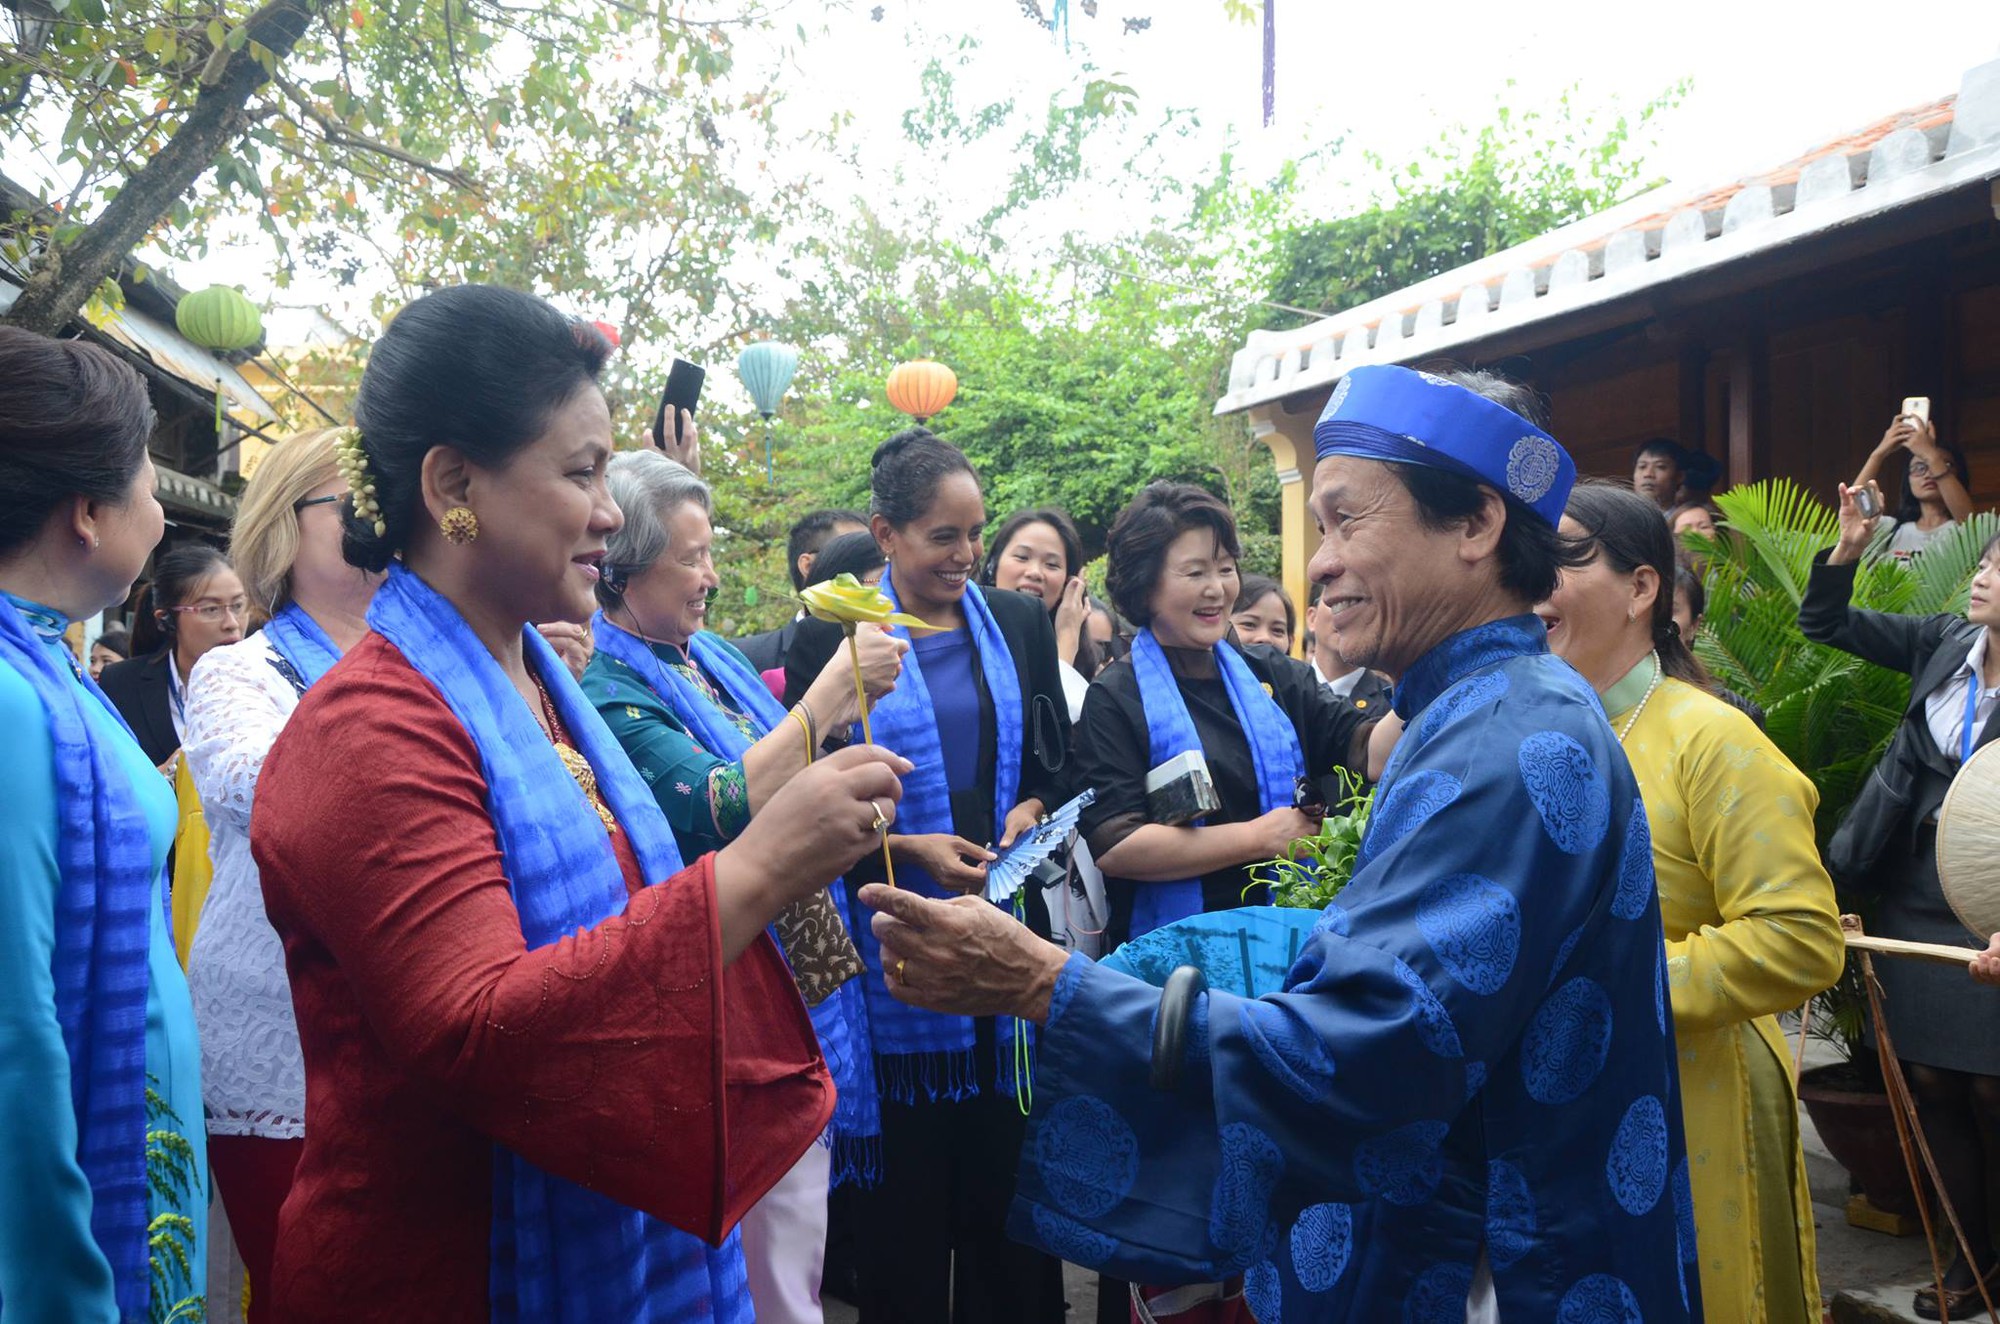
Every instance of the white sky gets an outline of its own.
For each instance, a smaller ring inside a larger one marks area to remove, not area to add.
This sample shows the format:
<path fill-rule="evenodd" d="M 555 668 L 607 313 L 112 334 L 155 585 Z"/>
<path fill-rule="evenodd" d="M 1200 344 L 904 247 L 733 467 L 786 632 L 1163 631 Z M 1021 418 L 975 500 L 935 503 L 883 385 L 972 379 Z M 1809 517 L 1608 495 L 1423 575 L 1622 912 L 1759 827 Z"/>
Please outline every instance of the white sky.
<path fill-rule="evenodd" d="M 902 138 L 900 115 L 918 100 L 918 77 L 927 54 L 947 54 L 966 36 L 979 42 L 959 77 L 962 108 L 1012 95 L 1037 115 L 1051 92 L 1073 86 L 1087 66 L 1135 85 L 1142 99 L 1134 127 L 1154 125 L 1169 106 L 1194 109 L 1202 126 L 1167 149 L 1189 178 L 1202 175 L 1231 143 L 1254 177 L 1338 137 L 1347 144 L 1312 197 L 1334 215 L 1365 173 L 1362 149 L 1399 162 L 1452 123 L 1486 123 L 1499 99 L 1517 108 L 1545 105 L 1573 84 L 1585 105 L 1635 108 L 1680 78 L 1692 78 L 1692 91 L 1663 126 L 1650 168 L 1691 188 L 1719 183 L 1771 165 L 1896 110 L 1954 92 L 1965 68 L 2000 56 L 2000 5 L 1991 0 L 1930 0 L 1916 22 L 1852 0 L 1739 0 L 1728 6 L 1564 0 L 1356 3 L 1352 0 L 1278 0 L 1277 123 L 1260 128 L 1260 31 L 1225 20 L 1221 0 L 1103 0 L 1094 19 L 1072 0 L 1069 49 L 1022 17 L 1017 0 L 882 0 L 883 22 L 871 21 L 872 0 L 841 6 L 780 0 L 778 18 L 791 58 L 781 61 L 766 38 L 745 39 L 737 76 L 783 87 L 781 124 L 802 132 L 848 110 L 863 174 L 857 179 L 816 158 L 780 152 L 774 167 L 815 171 L 835 193 L 892 201 L 896 189 L 922 188 L 982 210 L 999 170 L 936 179 Z M 1132 220 L 1114 179 L 1093 178 L 1041 225 L 1115 228 Z M 241 282 L 258 299 L 275 293 L 256 279 L 261 244 L 175 267 L 182 283 Z M 281 295 L 285 304 L 309 303 L 332 292 L 307 279 Z M 1126 16 L 1151 17 L 1150 31 L 1124 35 Z M 10 146 L 9 168 L 39 174 Z M 803 47 L 795 39 L 795 22 L 809 31 Z"/>

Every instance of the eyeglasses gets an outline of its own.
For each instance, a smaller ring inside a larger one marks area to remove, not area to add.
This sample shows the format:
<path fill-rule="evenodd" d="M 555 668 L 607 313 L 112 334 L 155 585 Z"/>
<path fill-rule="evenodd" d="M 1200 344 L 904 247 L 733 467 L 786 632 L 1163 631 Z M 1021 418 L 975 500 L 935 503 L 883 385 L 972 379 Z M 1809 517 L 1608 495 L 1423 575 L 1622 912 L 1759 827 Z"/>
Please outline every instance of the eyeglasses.
<path fill-rule="evenodd" d="M 1916 477 L 1932 476 L 1933 471 L 1928 462 L 1920 458 L 1914 458 L 1909 461 L 1907 470 L 1910 475 Z"/>
<path fill-rule="evenodd" d="M 326 504 L 336 503 L 341 500 L 344 494 L 332 494 L 317 497 L 302 499 L 296 502 L 293 507 L 295 513 L 300 512 L 308 507 Z"/>
<path fill-rule="evenodd" d="M 246 598 L 237 598 L 225 603 L 207 602 L 170 608 L 170 612 L 192 614 L 207 623 L 217 623 L 228 615 L 240 620 L 246 616 L 249 604 Z"/>

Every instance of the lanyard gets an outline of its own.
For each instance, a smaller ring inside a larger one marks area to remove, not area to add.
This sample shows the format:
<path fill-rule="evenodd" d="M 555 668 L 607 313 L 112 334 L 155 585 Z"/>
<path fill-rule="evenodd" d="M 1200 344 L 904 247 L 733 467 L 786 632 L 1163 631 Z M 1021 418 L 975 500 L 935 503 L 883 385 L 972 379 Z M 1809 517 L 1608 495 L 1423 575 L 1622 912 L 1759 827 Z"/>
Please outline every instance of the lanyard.
<path fill-rule="evenodd" d="M 1967 676 L 1967 693 L 1961 744 L 1961 765 L 1968 761 L 1972 754 L 1976 735 L 1975 726 L 1977 706 L 1981 694 L 1980 675 L 1975 671 Z"/>

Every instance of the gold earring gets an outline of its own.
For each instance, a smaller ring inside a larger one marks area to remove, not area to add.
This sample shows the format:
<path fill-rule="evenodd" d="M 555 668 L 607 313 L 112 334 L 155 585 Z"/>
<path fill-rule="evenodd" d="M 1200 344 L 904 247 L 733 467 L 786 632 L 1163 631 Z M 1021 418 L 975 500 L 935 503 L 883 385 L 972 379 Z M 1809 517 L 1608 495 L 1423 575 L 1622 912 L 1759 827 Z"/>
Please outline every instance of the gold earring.
<path fill-rule="evenodd" d="M 440 519 L 439 526 L 444 537 L 452 544 L 461 546 L 472 543 L 478 536 L 479 529 L 476 514 L 468 507 L 457 507 L 450 510 Z"/>

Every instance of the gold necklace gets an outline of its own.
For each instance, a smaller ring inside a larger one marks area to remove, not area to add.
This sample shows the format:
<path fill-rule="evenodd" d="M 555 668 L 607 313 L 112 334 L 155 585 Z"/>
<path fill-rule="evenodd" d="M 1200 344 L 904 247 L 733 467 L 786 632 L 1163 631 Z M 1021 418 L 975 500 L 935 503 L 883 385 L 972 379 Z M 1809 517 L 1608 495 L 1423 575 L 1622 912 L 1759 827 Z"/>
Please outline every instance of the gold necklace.
<path fill-rule="evenodd" d="M 1663 680 L 1663 666 L 1656 650 L 1650 654 L 1653 662 L 1653 674 L 1650 682 L 1640 701 L 1636 704 L 1624 725 L 1616 734 L 1621 746 Z"/>
<path fill-rule="evenodd" d="M 531 671 L 531 678 L 535 681 L 549 735 L 556 753 L 566 769 L 577 783 L 609 833 L 615 833 L 618 828 L 615 818 L 601 797 L 594 771 L 581 753 L 562 738 L 562 728 L 550 697 L 539 677 Z"/>

